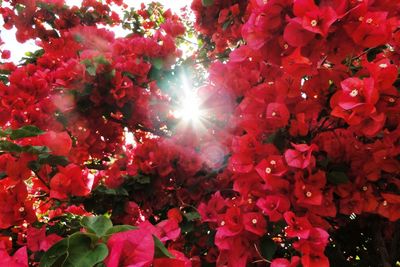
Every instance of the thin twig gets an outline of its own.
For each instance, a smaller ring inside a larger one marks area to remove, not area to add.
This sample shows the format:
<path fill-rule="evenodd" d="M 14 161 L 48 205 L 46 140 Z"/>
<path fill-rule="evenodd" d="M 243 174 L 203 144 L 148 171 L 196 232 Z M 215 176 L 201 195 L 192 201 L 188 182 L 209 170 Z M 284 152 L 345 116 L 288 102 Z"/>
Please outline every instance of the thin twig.
<path fill-rule="evenodd" d="M 258 248 L 256 244 L 254 244 L 255 249 L 257 253 L 261 259 L 261 260 L 254 261 L 253 263 L 258 262 L 265 262 L 270 263 L 272 262 L 268 260 L 263 257 Z"/>
<path fill-rule="evenodd" d="M 41 176 L 35 171 L 33 171 L 37 178 L 45 185 L 48 190 L 49 188 L 49 186 Z"/>

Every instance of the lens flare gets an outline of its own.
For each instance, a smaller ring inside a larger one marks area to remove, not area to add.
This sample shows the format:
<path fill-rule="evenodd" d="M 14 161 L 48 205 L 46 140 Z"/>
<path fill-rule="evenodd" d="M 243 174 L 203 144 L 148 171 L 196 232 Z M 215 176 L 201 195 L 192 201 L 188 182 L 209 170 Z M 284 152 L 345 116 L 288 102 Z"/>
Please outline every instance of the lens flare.
<path fill-rule="evenodd" d="M 186 95 L 182 101 L 182 106 L 180 110 L 181 116 L 182 119 L 186 121 L 195 121 L 200 120 L 202 111 L 201 113 L 200 104 L 201 106 L 200 100 L 194 92 L 191 92 Z"/>
<path fill-rule="evenodd" d="M 183 123 L 198 127 L 202 126 L 202 122 L 205 118 L 205 112 L 202 108 L 202 101 L 199 97 L 195 88 L 193 89 L 185 75 L 181 78 L 182 86 L 182 94 L 178 101 L 178 105 L 173 113 L 176 118 L 181 120 Z"/>

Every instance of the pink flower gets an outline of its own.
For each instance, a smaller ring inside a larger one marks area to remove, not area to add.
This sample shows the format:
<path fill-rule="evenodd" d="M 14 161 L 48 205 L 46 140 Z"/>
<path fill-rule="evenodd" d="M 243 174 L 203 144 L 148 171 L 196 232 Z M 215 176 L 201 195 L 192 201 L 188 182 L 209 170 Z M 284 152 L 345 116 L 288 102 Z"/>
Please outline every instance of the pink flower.
<path fill-rule="evenodd" d="M 310 146 L 309 146 L 305 144 L 293 144 L 292 142 L 292 146 L 296 149 L 295 150 L 291 149 L 286 150 L 285 154 L 284 154 L 287 164 L 292 167 L 304 169 L 314 162 L 316 158 L 312 157 L 312 152 L 319 149 L 318 148 L 314 143 Z"/>
<path fill-rule="evenodd" d="M 105 261 L 106 267 L 142 267 L 151 266 L 154 254 L 154 242 L 152 234 L 148 231 L 144 229 L 139 229 L 137 230 L 133 230 L 117 233 L 115 234 L 108 240 L 107 245 L 109 250 L 109 254 Z"/>
<path fill-rule="evenodd" d="M 298 266 L 300 262 L 300 258 L 297 256 L 295 256 L 291 258 L 291 261 L 288 260 L 283 258 L 277 258 L 272 261 L 271 266 L 272 267 L 296 267 Z"/>
<path fill-rule="evenodd" d="M 15 252 L 13 256 L 9 255 L 6 250 L 0 250 L 0 266 L 15 267 L 28 267 L 28 258 L 27 251 L 26 247 L 22 247 Z"/>

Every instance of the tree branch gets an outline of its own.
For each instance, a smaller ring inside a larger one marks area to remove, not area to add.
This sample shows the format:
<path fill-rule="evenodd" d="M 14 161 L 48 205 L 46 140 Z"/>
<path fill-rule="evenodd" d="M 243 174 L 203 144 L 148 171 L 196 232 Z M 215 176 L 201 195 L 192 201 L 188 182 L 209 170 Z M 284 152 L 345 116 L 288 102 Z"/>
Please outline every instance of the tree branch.
<path fill-rule="evenodd" d="M 381 257 L 382 265 L 384 267 L 391 267 L 389 254 L 388 251 L 386 247 L 385 241 L 382 234 L 382 222 L 379 221 L 375 226 L 376 229 L 375 230 L 374 237 L 377 251 Z"/>
<path fill-rule="evenodd" d="M 394 234 L 393 237 L 390 248 L 390 253 L 391 265 L 394 267 L 399 257 L 399 250 L 400 232 L 400 221 L 397 221 L 395 224 Z"/>

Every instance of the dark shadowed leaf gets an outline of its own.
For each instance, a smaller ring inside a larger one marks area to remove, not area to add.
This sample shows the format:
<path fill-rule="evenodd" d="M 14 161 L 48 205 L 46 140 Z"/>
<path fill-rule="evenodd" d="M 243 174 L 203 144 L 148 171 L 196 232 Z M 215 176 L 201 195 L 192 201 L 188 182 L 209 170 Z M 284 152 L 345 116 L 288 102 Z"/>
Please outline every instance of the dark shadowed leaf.
<path fill-rule="evenodd" d="M 329 182 L 333 184 L 337 185 L 341 184 L 346 183 L 349 181 L 348 176 L 343 172 L 333 171 L 329 173 L 328 173 L 327 177 Z"/>
<path fill-rule="evenodd" d="M 192 221 L 197 220 L 201 218 L 199 213 L 194 211 L 195 212 L 191 212 L 183 213 L 184 217 L 189 221 Z"/>
<path fill-rule="evenodd" d="M 39 163 L 42 164 L 48 164 L 53 166 L 57 165 L 66 166 L 69 162 L 67 158 L 63 156 L 54 155 L 48 154 L 41 154 L 43 155 L 39 155 L 38 160 Z"/>
<path fill-rule="evenodd" d="M 214 4 L 214 0 L 202 0 L 202 5 L 205 7 L 212 6 Z"/>
<path fill-rule="evenodd" d="M 273 257 L 277 249 L 277 246 L 275 242 L 269 237 L 266 236 L 262 238 L 260 244 L 260 252 L 263 257 L 268 260 L 271 260 Z"/>

